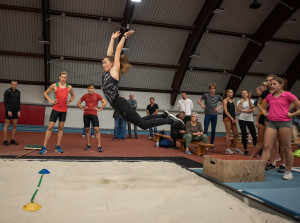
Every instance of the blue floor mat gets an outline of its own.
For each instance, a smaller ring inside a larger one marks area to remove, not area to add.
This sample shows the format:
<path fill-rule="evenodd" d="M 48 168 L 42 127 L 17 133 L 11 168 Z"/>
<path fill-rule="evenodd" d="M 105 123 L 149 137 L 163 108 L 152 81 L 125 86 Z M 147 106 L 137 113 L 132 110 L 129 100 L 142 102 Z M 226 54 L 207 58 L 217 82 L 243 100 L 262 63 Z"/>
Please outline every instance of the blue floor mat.
<path fill-rule="evenodd" d="M 248 194 L 261 200 L 272 205 L 284 210 L 296 216 L 300 217 L 300 172 L 292 171 L 294 178 L 295 179 L 287 181 L 282 179 L 283 174 L 276 171 L 265 171 L 266 177 L 265 182 L 253 182 L 231 183 L 223 183 L 226 185 L 242 192 Z M 190 169 L 193 171 L 203 176 L 203 168 L 199 169 Z"/>

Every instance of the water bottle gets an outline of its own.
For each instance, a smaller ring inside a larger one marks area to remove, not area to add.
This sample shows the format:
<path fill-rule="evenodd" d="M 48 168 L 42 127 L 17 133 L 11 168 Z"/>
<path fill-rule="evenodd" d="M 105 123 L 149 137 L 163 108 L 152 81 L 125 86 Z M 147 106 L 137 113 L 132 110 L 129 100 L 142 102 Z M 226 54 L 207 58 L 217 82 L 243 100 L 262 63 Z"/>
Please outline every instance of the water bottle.
<path fill-rule="evenodd" d="M 156 143 L 155 147 L 159 147 L 159 140 L 157 140 Z"/>

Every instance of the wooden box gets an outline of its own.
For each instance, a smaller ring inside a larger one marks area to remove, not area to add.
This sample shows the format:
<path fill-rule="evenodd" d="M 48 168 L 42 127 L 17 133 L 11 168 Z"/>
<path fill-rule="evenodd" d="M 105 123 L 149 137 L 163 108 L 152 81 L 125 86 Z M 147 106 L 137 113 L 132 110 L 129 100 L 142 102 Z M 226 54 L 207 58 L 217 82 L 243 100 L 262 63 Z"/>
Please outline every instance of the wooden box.
<path fill-rule="evenodd" d="M 210 177 L 222 182 L 226 183 L 227 182 L 261 182 L 265 181 L 265 163 L 263 160 L 259 160 L 241 155 L 207 155 L 203 157 L 203 174 Z"/>

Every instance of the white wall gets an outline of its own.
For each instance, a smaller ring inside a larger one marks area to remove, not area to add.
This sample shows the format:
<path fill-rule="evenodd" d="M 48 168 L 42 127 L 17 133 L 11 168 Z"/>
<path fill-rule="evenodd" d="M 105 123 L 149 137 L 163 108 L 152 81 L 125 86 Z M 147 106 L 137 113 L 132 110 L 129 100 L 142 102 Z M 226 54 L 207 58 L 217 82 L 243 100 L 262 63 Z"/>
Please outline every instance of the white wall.
<path fill-rule="evenodd" d="M 170 111 L 174 114 L 177 114 L 177 110 L 176 103 L 174 107 L 170 105 L 170 94 L 162 93 L 138 92 L 120 91 L 120 95 L 124 95 L 125 98 L 129 98 L 129 94 L 132 93 L 134 94 L 138 104 L 138 113 L 142 116 L 146 116 L 146 108 L 149 103 L 149 97 L 155 97 L 155 103 L 159 104 L 159 109 L 161 112 L 166 109 Z M 25 85 L 19 84 L 17 88 L 21 91 L 21 104 L 42 104 L 47 105 L 45 115 L 45 121 L 44 125 L 48 125 L 49 118 L 52 108 L 47 101 L 43 98 L 44 86 L 29 85 Z M 76 107 L 76 104 L 83 94 L 87 93 L 87 89 L 75 88 L 74 87 L 75 99 L 70 105 L 68 109 L 67 119 L 65 125 L 67 127 L 83 127 L 83 118 L 82 120 L 83 111 Z M 112 117 L 113 111 L 108 104 L 106 108 L 98 114 L 100 124 L 100 128 L 105 129 L 113 129 L 114 121 Z M 194 105 L 194 111 L 199 112 L 199 119 L 203 126 L 204 115 L 203 111 L 196 101 L 201 97 L 197 95 L 187 95 L 193 101 Z M 217 132 L 225 132 L 225 128 L 222 119 L 222 109 L 218 116 Z M 3 97 L 4 91 L 10 87 L 10 84 L 6 84 L 0 83 L 0 102 L 3 102 Z M 158 127 L 161 129 L 169 130 L 171 128 L 167 125 Z M 97 90 L 96 88 L 96 92 L 103 96 L 104 96 L 102 90 Z M 178 95 L 176 102 L 180 99 L 182 95 Z M 239 100 L 236 97 L 235 101 Z"/>

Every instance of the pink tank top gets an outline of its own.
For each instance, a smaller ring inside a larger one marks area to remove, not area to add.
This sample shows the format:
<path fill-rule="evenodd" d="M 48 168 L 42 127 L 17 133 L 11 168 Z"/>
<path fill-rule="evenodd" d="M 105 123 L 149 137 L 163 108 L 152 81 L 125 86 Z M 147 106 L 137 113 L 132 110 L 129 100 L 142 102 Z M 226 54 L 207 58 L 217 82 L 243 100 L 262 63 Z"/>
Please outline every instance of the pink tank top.
<path fill-rule="evenodd" d="M 53 109 L 60 112 L 67 112 L 67 102 L 69 90 L 68 89 L 68 83 L 65 88 L 61 88 L 57 82 L 56 84 L 56 88 L 57 86 L 56 92 L 54 94 L 54 98 L 57 99 L 57 102 L 54 106 L 53 104 Z"/>

